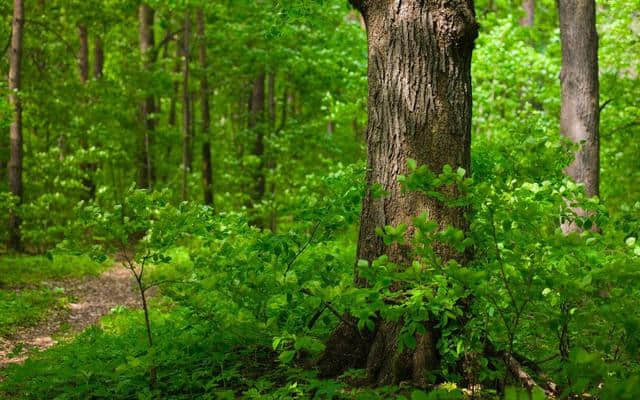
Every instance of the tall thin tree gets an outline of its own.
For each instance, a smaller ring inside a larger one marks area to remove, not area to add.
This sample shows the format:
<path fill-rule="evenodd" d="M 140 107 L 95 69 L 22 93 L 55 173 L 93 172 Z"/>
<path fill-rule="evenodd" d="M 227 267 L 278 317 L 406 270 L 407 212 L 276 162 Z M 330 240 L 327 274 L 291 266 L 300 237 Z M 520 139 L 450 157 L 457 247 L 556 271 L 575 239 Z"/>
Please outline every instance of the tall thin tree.
<path fill-rule="evenodd" d="M 144 99 L 141 106 L 143 125 L 142 145 L 140 150 L 138 183 L 141 188 L 152 189 L 153 181 L 153 170 L 151 148 L 152 136 L 155 130 L 155 100 L 153 94 L 147 94 Z M 154 22 L 154 10 L 148 5 L 144 3 L 138 7 L 139 21 L 139 38 L 140 50 L 143 61 L 143 67 L 145 71 L 150 72 L 153 65 L 154 59 L 153 55 L 155 43 L 153 28 Z"/>
<path fill-rule="evenodd" d="M 81 83 L 86 83 L 89 77 L 89 47 L 88 30 L 86 24 L 78 24 L 78 36 L 80 47 L 78 53 L 78 65 Z"/>
<path fill-rule="evenodd" d="M 11 194 L 17 197 L 19 205 L 23 199 L 23 182 L 22 177 L 23 163 L 22 106 L 20 97 L 21 81 L 21 65 L 23 45 L 24 10 L 23 0 L 13 0 L 13 7 L 12 30 L 9 57 L 9 72 L 8 76 L 9 104 L 12 111 L 12 119 L 10 127 L 10 157 L 8 165 L 8 183 Z M 9 248 L 15 251 L 20 251 L 22 247 L 20 227 L 21 223 L 20 217 L 16 211 L 12 210 L 9 217 Z"/>
<path fill-rule="evenodd" d="M 523 0 L 522 4 L 524 15 L 520 21 L 521 26 L 531 27 L 534 25 L 535 13 L 535 0 Z"/>
<path fill-rule="evenodd" d="M 99 79 L 103 76 L 104 60 L 104 46 L 102 37 L 100 34 L 96 34 L 94 42 L 94 79 Z"/>
<path fill-rule="evenodd" d="M 185 15 L 182 36 L 182 67 L 183 79 L 182 84 L 183 88 L 182 95 L 183 116 L 182 137 L 182 199 L 187 201 L 188 191 L 188 177 L 191 167 L 192 162 L 191 157 L 191 124 L 192 120 L 191 111 L 191 107 L 192 103 L 189 88 L 189 79 L 190 75 L 189 64 L 189 47 L 190 25 L 190 16 L 189 11 L 185 11 Z"/>
<path fill-rule="evenodd" d="M 200 86 L 200 98 L 202 126 L 202 172 L 204 199 L 204 203 L 213 207 L 213 179 L 211 153 L 210 132 L 210 115 L 209 92 L 208 76 L 206 50 L 207 47 L 205 29 L 206 28 L 204 11 L 201 7 L 197 12 L 197 25 L 199 45 L 199 60 L 201 69 Z"/>
<path fill-rule="evenodd" d="M 250 111 L 248 128 L 256 133 L 251 153 L 258 159 L 258 164 L 253 172 L 253 186 L 250 195 L 250 201 L 249 206 L 252 207 L 261 202 L 264 196 L 265 190 L 264 152 L 265 152 L 264 140 L 265 118 L 265 71 L 260 71 L 253 82 L 249 106 Z M 255 226 L 263 227 L 263 221 L 259 218 L 254 218 L 252 222 Z"/>
<path fill-rule="evenodd" d="M 566 170 L 567 174 L 577 182 L 584 184 L 587 196 L 599 196 L 599 122 L 600 116 L 599 101 L 598 54 L 598 37 L 596 27 L 596 6 L 594 0 L 557 0 L 559 14 L 562 51 L 562 66 L 561 75 L 562 97 L 560 129 L 562 134 L 580 146 L 573 161 Z M 565 230 L 576 230 L 576 226 L 564 226 Z"/>

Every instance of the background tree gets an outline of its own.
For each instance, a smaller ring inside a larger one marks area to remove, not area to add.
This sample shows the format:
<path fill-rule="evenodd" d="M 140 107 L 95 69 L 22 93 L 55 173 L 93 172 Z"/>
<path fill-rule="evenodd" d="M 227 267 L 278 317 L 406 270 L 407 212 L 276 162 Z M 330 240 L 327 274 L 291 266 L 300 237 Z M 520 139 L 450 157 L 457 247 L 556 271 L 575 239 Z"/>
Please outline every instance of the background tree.
<path fill-rule="evenodd" d="M 562 47 L 562 69 L 561 73 L 562 99 L 560 126 L 562 134 L 581 147 L 575 154 L 575 159 L 567 169 L 567 174 L 577 182 L 584 184 L 586 192 L 589 196 L 599 196 L 600 158 L 600 144 L 599 131 L 600 117 L 598 63 L 598 37 L 596 29 L 596 18 L 595 1 L 590 0 L 572 1 L 558 0 L 558 9 Z"/>
<path fill-rule="evenodd" d="M 17 197 L 19 205 L 23 198 L 23 127 L 22 120 L 21 83 L 23 40 L 23 30 L 25 19 L 23 0 L 14 0 L 13 5 L 12 31 L 9 51 L 9 72 L 8 76 L 9 102 L 12 112 L 12 119 L 10 127 L 10 158 L 8 164 L 8 177 L 10 193 Z M 12 209 L 9 220 L 9 248 L 19 252 L 22 248 L 20 227 L 21 219 L 16 211 Z"/>
<path fill-rule="evenodd" d="M 143 188 L 151 188 L 153 180 L 153 170 L 151 148 L 152 137 L 155 129 L 155 100 L 152 94 L 147 94 L 144 99 L 141 107 L 143 126 L 142 142 L 140 155 L 139 186 Z M 155 11 L 148 5 L 144 3 L 139 6 L 138 12 L 139 14 L 139 36 L 140 50 L 145 70 L 150 71 L 155 58 L 155 52 L 154 17 Z"/>

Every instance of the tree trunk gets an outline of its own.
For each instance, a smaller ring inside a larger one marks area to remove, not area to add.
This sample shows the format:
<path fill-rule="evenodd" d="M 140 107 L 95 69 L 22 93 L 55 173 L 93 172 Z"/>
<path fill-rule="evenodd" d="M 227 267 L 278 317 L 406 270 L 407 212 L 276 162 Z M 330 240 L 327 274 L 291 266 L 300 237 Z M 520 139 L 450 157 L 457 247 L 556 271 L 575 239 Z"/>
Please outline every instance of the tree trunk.
<path fill-rule="evenodd" d="M 188 177 L 192 162 L 190 157 L 191 135 L 191 102 L 189 88 L 189 41 L 190 19 L 188 11 L 186 11 L 183 28 L 182 41 L 182 51 L 183 63 L 182 67 L 183 79 L 182 85 L 183 85 L 182 99 L 183 103 L 183 123 L 182 146 L 182 199 L 187 201 Z"/>
<path fill-rule="evenodd" d="M 560 23 L 560 29 L 562 48 L 562 70 L 561 75 L 562 91 L 561 132 L 575 143 L 584 142 L 574 161 L 567 169 L 567 173 L 578 182 L 584 184 L 588 195 L 596 197 L 599 193 L 599 92 L 598 69 L 598 39 L 595 22 L 595 0 L 580 0 L 574 1 L 558 0 Z"/>
<path fill-rule="evenodd" d="M 80 48 L 78 54 L 78 64 L 81 82 L 85 84 L 88 79 L 89 75 L 89 52 L 88 35 L 88 31 L 86 25 L 82 24 L 78 26 L 78 35 L 80 44 Z"/>
<path fill-rule="evenodd" d="M 99 79 L 103 76 L 104 58 L 104 51 L 102 37 L 96 34 L 94 45 L 94 79 Z"/>
<path fill-rule="evenodd" d="M 142 188 L 151 189 L 153 180 L 153 170 L 151 148 L 152 135 L 155 130 L 155 100 L 153 95 L 148 94 L 144 100 L 141 107 L 144 130 L 140 155 L 139 186 Z M 154 19 L 154 10 L 146 4 L 139 5 L 139 33 L 140 49 L 145 70 L 150 71 L 153 64 L 153 52 L 155 44 L 153 29 Z"/>
<path fill-rule="evenodd" d="M 252 208 L 258 203 L 262 201 L 265 191 L 264 154 L 265 102 L 265 72 L 260 72 L 254 81 L 252 91 L 250 102 L 249 129 L 255 132 L 256 138 L 252 150 L 252 154 L 258 158 L 258 164 L 253 174 L 253 187 L 250 196 L 250 200 L 249 207 Z M 258 218 L 253 218 L 252 224 L 259 227 L 263 227 L 263 221 Z"/>
<path fill-rule="evenodd" d="M 445 165 L 470 171 L 471 83 L 470 71 L 472 50 L 477 31 L 472 0 L 452 2 L 411 0 L 375 1 L 351 1 L 362 12 L 367 26 L 369 69 L 368 122 L 366 137 L 368 148 L 367 188 L 363 202 L 356 259 L 372 261 L 384 254 L 400 265 L 408 265 L 410 248 L 394 245 L 387 247 L 375 232 L 376 228 L 388 225 L 411 224 L 414 217 L 425 213 L 442 227 L 450 225 L 460 229 L 468 228 L 463 208 L 450 208 L 421 194 L 403 192 L 396 178 L 407 173 L 407 160 L 411 158 L 439 173 Z M 395 384 L 408 379 L 418 385 L 426 385 L 426 374 L 439 366 L 439 356 L 435 347 L 439 332 L 431 326 L 427 326 L 427 333 L 417 336 L 417 347 L 398 353 L 397 344 L 401 323 L 379 321 L 374 332 L 359 334 L 343 323 L 328 341 L 326 351 L 320 362 L 321 370 L 325 375 L 333 375 L 346 369 L 366 367 L 368 379 L 375 384 Z M 445 246 L 437 246 L 434 251 L 445 260 L 455 258 L 463 261 L 464 256 Z M 387 193 L 384 198 L 374 197 L 373 186 L 378 184 Z M 356 266 L 355 277 L 357 285 L 367 285 L 359 276 Z M 408 236 L 414 229 L 408 228 Z"/>
<path fill-rule="evenodd" d="M 88 81 L 89 75 L 89 52 L 88 31 L 86 25 L 80 24 L 78 27 L 78 35 L 80 46 L 78 54 L 78 65 L 81 83 L 84 85 Z M 79 165 L 86 175 L 81 179 L 87 193 L 87 200 L 91 200 L 95 197 L 96 187 L 91 177 L 93 169 L 95 170 L 95 164 L 84 162 Z M 86 151 L 89 146 L 87 138 L 87 131 L 82 133 L 80 140 L 82 148 Z"/>
<path fill-rule="evenodd" d="M 561 117 L 561 132 L 573 142 L 582 146 L 576 153 L 574 162 L 566 168 L 566 173 L 577 182 L 584 184 L 588 196 L 599 196 L 599 92 L 598 69 L 598 38 L 596 29 L 595 0 L 558 0 L 558 4 L 562 50 L 562 67 L 561 76 L 562 94 Z M 578 228 L 565 226 L 565 231 L 572 231 Z"/>
<path fill-rule="evenodd" d="M 204 197 L 204 203 L 210 206 L 214 206 L 212 166 L 210 139 L 210 117 L 209 94 L 208 76 L 206 54 L 206 50 L 205 19 L 203 10 L 199 9 L 197 13 L 197 25 L 199 40 L 199 60 L 202 71 L 202 75 L 200 81 L 201 108 L 202 128 L 203 139 L 202 148 L 202 173 Z"/>
<path fill-rule="evenodd" d="M 18 198 L 18 204 L 23 201 L 23 190 L 22 171 L 23 167 L 22 130 L 22 108 L 20 96 L 21 63 L 23 43 L 24 9 L 22 0 L 13 0 L 13 9 L 12 32 L 9 56 L 9 72 L 8 76 L 9 104 L 12 111 L 12 121 L 10 127 L 10 158 L 8 164 L 8 181 L 10 193 Z M 19 252 L 22 248 L 20 226 L 21 220 L 18 214 L 12 210 L 9 216 L 9 249 Z"/>
<path fill-rule="evenodd" d="M 523 0 L 522 6 L 525 15 L 520 21 L 521 26 L 530 27 L 534 26 L 535 8 L 535 0 Z"/>

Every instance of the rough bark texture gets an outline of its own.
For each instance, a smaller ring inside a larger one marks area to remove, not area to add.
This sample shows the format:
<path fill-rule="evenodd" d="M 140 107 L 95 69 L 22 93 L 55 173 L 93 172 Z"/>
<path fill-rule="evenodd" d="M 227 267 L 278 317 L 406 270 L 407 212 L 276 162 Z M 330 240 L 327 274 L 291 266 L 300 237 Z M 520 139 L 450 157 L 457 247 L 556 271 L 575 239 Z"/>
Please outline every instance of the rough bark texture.
<path fill-rule="evenodd" d="M 250 194 L 250 208 L 262 201 L 265 191 L 264 154 L 265 149 L 264 144 L 265 114 L 265 71 L 259 73 L 253 83 L 251 98 L 250 97 L 249 129 L 254 131 L 256 136 L 252 151 L 252 155 L 256 156 L 259 160 L 258 164 L 253 174 L 253 187 Z M 263 226 L 263 221 L 255 217 L 251 224 L 261 227 Z"/>
<path fill-rule="evenodd" d="M 141 107 L 144 130 L 139 160 L 140 166 L 138 183 L 141 188 L 152 188 L 153 172 L 151 148 L 152 135 L 155 130 L 155 122 L 153 114 L 155 113 L 155 100 L 152 95 L 148 95 L 144 100 Z M 139 5 L 139 35 L 140 49 L 143 61 L 144 68 L 150 70 L 153 63 L 153 53 L 155 42 L 153 30 L 154 18 L 154 10 L 146 4 Z"/>
<path fill-rule="evenodd" d="M 183 79 L 182 83 L 183 87 L 182 99 L 183 105 L 183 121 L 182 144 L 182 167 L 183 171 L 182 184 L 182 199 L 187 200 L 188 175 L 190 171 L 192 162 L 191 157 L 191 102 L 189 88 L 189 78 L 190 74 L 189 65 L 189 45 L 190 17 L 187 11 L 184 21 L 182 39 L 182 51 L 183 63 L 182 67 Z"/>
<path fill-rule="evenodd" d="M 558 4 L 562 50 L 562 61 L 561 82 L 562 86 L 561 133 L 575 143 L 582 143 L 581 148 L 576 154 L 573 163 L 565 170 L 576 182 L 583 183 L 589 196 L 599 196 L 599 92 L 598 69 L 598 39 L 595 22 L 595 0 L 558 0 Z"/>
<path fill-rule="evenodd" d="M 94 79 L 99 79 L 103 76 L 104 58 L 104 49 L 103 45 L 102 36 L 96 35 L 94 43 Z"/>
<path fill-rule="evenodd" d="M 204 203 L 213 207 L 213 183 L 210 139 L 210 117 L 209 90 L 206 53 L 205 18 L 203 10 L 199 9 L 197 13 L 197 25 L 199 41 L 199 60 L 202 71 L 202 75 L 200 79 L 201 111 L 203 140 L 202 147 L 202 173 L 204 197 Z"/>
<path fill-rule="evenodd" d="M 438 202 L 420 194 L 403 192 L 397 180 L 398 175 L 407 173 L 407 160 L 411 158 L 439 173 L 445 164 L 470 170 L 471 84 L 470 67 L 473 45 L 477 31 L 472 0 L 399 0 L 377 1 L 351 1 L 362 12 L 367 26 L 369 67 L 368 122 L 366 137 L 368 148 L 367 189 L 363 203 L 357 253 L 357 258 L 371 261 L 386 253 L 394 261 L 401 264 L 409 262 L 409 248 L 396 245 L 386 247 L 374 230 L 385 225 L 411 224 L 413 218 L 425 212 L 442 227 L 449 225 L 466 230 L 467 224 L 463 209 L 446 207 Z M 438 331 L 428 326 L 427 334 L 418 336 L 416 348 L 399 353 L 397 347 L 400 324 L 380 321 L 371 335 L 359 339 L 354 331 L 343 324 L 330 339 L 320 364 L 323 374 L 332 375 L 350 367 L 366 367 L 369 381 L 376 384 L 394 384 L 407 379 L 421 386 L 426 384 L 426 374 L 437 367 L 439 362 L 435 345 L 438 338 Z M 463 257 L 448 246 L 436 247 L 437 254 L 444 259 Z M 388 194 L 383 198 L 373 197 L 373 185 L 379 185 Z M 358 276 L 357 267 L 354 275 L 358 284 L 366 285 Z M 414 231 L 409 227 L 408 236 Z"/>
<path fill-rule="evenodd" d="M 7 166 L 9 190 L 21 204 L 23 197 L 23 190 L 22 173 L 23 165 L 22 132 L 22 107 L 19 93 L 21 85 L 20 81 L 23 37 L 24 15 L 23 0 L 13 0 L 13 7 L 12 32 L 9 54 L 9 72 L 8 76 L 9 104 L 12 111 L 12 121 L 10 127 L 10 158 Z M 14 211 L 9 214 L 9 248 L 15 251 L 21 251 L 20 218 Z"/>
<path fill-rule="evenodd" d="M 523 0 L 522 6 L 525 15 L 520 21 L 521 26 L 531 27 L 534 25 L 535 9 L 535 0 Z"/>

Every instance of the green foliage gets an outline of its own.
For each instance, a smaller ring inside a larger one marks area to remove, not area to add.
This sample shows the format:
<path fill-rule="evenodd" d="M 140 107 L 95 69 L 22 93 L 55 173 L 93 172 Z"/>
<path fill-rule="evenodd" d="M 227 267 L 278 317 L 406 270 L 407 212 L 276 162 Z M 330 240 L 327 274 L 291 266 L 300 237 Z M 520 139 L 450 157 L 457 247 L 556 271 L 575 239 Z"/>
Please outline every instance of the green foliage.
<path fill-rule="evenodd" d="M 35 325 L 53 312 L 62 311 L 68 300 L 60 290 L 44 289 L 27 289 L 18 291 L 10 290 L 0 290 L 0 336 L 11 335 L 21 328 Z"/>
<path fill-rule="evenodd" d="M 100 263 L 94 261 L 89 258 L 90 257 L 56 253 L 47 257 L 43 256 L 4 256 L 0 257 L 0 288 L 9 287 L 18 287 L 34 285 L 38 285 L 44 281 L 53 281 L 73 278 L 77 278 L 88 275 L 97 275 L 106 269 L 111 264 L 107 261 Z"/>
<path fill-rule="evenodd" d="M 516 355 L 533 379 L 555 381 L 565 398 L 585 393 L 604 400 L 640 398 L 639 331 L 640 212 L 639 189 L 638 17 L 636 0 L 606 0 L 598 3 L 601 104 L 601 198 L 590 199 L 563 174 L 577 147 L 559 138 L 560 47 L 554 1 L 536 1 L 535 27 L 520 27 L 520 1 L 482 0 L 475 3 L 481 28 L 473 58 L 473 142 L 471 171 L 446 167 L 436 172 L 409 159 L 408 173 L 400 178 L 403 189 L 436 199 L 448 207 L 464 207 L 470 223 L 468 231 L 441 226 L 422 214 L 403 225 L 377 227 L 384 245 L 410 247 L 409 261 L 400 263 L 383 256 L 373 262 L 357 261 L 358 273 L 370 283 L 366 288 L 353 285 L 356 236 L 365 169 L 362 159 L 366 101 L 366 33 L 347 1 L 308 0 L 207 2 L 154 0 L 157 59 L 147 70 L 139 59 L 136 2 L 90 1 L 63 4 L 28 2 L 22 94 L 25 130 L 25 197 L 20 205 L 0 183 L 1 227 L 12 209 L 20 215 L 26 251 L 54 256 L 4 256 L 0 258 L 0 334 L 11 334 L 46 317 L 52 308 L 63 309 L 65 293 L 42 288 L 40 283 L 101 273 L 111 255 L 133 271 L 142 292 L 154 293 L 149 306 L 154 345 L 149 347 L 143 311 L 117 308 L 98 325 L 1 373 L 0 397 L 30 399 L 229 398 L 464 399 L 463 385 L 474 385 L 482 398 L 543 398 L 538 389 L 526 393 L 505 364 L 502 354 Z M 328 337 L 346 312 L 357 319 L 357 329 L 374 331 L 381 318 L 401 324 L 398 347 L 402 351 L 416 347 L 417 336 L 434 326 L 440 333 L 437 347 L 443 364 L 427 378 L 434 384 L 428 392 L 402 385 L 379 388 L 358 387 L 366 371 L 350 371 L 336 380 L 318 379 L 313 367 Z M 193 168 L 187 175 L 187 201 L 181 201 L 182 117 L 180 55 L 176 56 L 185 11 L 204 10 L 205 38 L 192 35 L 190 92 L 199 93 L 199 81 L 206 76 L 210 83 L 211 132 L 201 131 L 201 112 L 196 100 Z M 155 178 L 153 190 L 140 190 L 130 183 L 139 175 L 142 147 L 140 102 L 151 94 L 156 99 L 155 128 L 150 145 Z M 77 24 L 88 25 L 91 46 L 101 36 L 107 56 L 103 76 L 82 84 L 77 77 Z M 275 112 L 250 130 L 247 102 L 256 74 L 273 74 Z M 212 142 L 215 208 L 202 206 L 201 143 Z M 248 208 L 256 168 L 264 166 L 265 195 Z M 445 246 L 465 255 L 466 263 L 440 260 L 435 249 Z M 252 153 L 257 131 L 264 132 L 265 153 L 262 158 Z M 11 111 L 5 101 L 0 104 L 0 126 L 7 129 Z M 5 174 L 8 137 L 0 137 L 0 166 Z M 198 65 L 197 49 L 202 40 L 207 50 L 207 65 Z M 575 223 L 582 230 L 565 236 L 561 224 Z M 150 388 L 149 369 L 157 370 L 157 384 Z M 8 37 L 8 22 L 0 28 L 0 37 Z M 376 199 L 389 195 L 374 185 Z M 272 230 L 248 225 L 257 219 Z M 96 193 L 92 199 L 87 182 L 95 183 Z M 0 10 L 8 17 L 10 5 L 1 3 Z M 0 67 L 6 77 L 7 64 L 3 57 Z M 171 122 L 172 103 L 178 118 Z"/>

